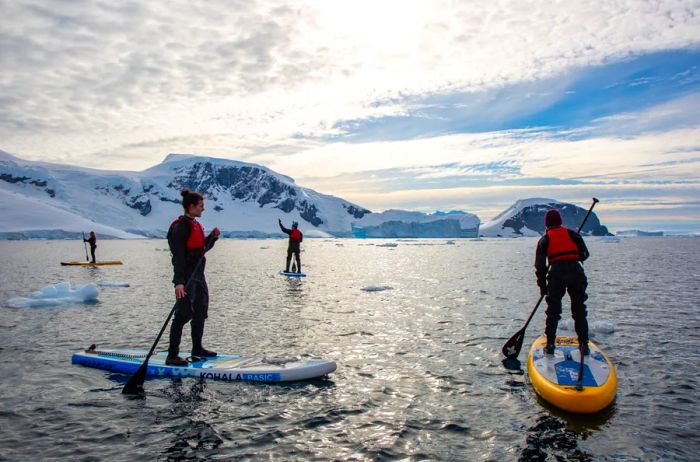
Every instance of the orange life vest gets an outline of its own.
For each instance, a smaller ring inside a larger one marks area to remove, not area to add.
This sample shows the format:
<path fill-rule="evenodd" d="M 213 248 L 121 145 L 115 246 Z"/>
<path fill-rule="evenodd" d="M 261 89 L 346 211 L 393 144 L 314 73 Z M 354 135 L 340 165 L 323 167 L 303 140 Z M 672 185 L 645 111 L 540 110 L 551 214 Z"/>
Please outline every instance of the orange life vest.
<path fill-rule="evenodd" d="M 557 228 L 548 229 L 546 233 L 548 237 L 549 241 L 547 249 L 547 256 L 549 264 L 559 261 L 576 261 L 580 259 L 580 253 L 578 247 L 571 237 L 570 237 L 568 229 L 563 227 L 555 227 Z"/>
<path fill-rule="evenodd" d="M 295 228 L 294 230 L 293 228 L 290 234 L 290 239 L 300 242 L 302 239 L 302 234 L 299 230 Z"/>
<path fill-rule="evenodd" d="M 202 253 L 205 247 L 206 241 L 203 228 L 199 222 L 194 219 L 189 219 L 181 217 L 172 222 L 169 229 L 172 230 L 173 226 L 179 222 L 188 222 L 190 229 L 190 234 L 186 244 L 187 250 L 190 255 Z"/>

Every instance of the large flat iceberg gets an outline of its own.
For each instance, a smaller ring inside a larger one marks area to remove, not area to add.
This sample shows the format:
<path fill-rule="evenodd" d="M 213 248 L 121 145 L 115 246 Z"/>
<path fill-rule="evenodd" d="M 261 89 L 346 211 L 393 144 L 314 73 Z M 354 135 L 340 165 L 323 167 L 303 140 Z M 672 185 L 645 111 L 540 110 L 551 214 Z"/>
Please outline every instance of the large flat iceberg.
<path fill-rule="evenodd" d="M 475 215 L 460 211 L 446 212 L 437 212 L 430 214 L 419 212 L 396 210 L 388 210 L 384 212 L 368 214 L 361 219 L 352 222 L 352 235 L 357 238 L 439 238 L 478 237 L 480 221 Z"/>

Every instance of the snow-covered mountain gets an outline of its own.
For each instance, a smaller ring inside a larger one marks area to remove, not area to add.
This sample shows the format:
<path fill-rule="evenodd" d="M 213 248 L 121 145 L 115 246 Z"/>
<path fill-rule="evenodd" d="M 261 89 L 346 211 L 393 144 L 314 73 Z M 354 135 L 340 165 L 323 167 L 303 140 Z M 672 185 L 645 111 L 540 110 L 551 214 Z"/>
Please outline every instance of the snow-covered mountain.
<path fill-rule="evenodd" d="M 0 150 L 0 206 L 6 219 L 0 222 L 0 235 L 6 238 L 71 236 L 82 231 L 95 230 L 99 235 L 126 238 L 144 236 L 163 237 L 169 224 L 182 212 L 180 190 L 185 187 L 202 193 L 206 199 L 206 211 L 201 220 L 206 230 L 218 225 L 225 237 L 249 236 L 262 237 L 280 233 L 277 221 L 280 217 L 287 227 L 297 220 L 307 236 L 351 235 L 351 222 L 372 212 L 364 208 L 339 198 L 296 185 L 293 179 L 258 165 L 236 161 L 171 153 L 161 164 L 141 172 L 107 171 L 23 160 Z"/>
<path fill-rule="evenodd" d="M 161 164 L 141 172 L 107 171 L 23 160 L 0 150 L 0 210 L 6 219 L 0 222 L 0 238 L 10 239 L 33 238 L 76 238 L 93 229 L 101 238 L 110 236 L 120 238 L 164 237 L 169 223 L 182 212 L 180 190 L 185 187 L 202 193 L 206 199 L 206 211 L 201 220 L 205 229 L 220 228 L 224 237 L 264 237 L 281 235 L 277 221 L 280 217 L 288 228 L 296 220 L 307 237 L 349 236 L 382 237 L 477 237 L 479 220 L 475 215 L 459 212 L 429 214 L 396 210 L 376 214 L 356 204 L 297 185 L 292 178 L 277 173 L 263 166 L 236 161 L 171 153 Z"/>
<path fill-rule="evenodd" d="M 588 210 L 572 204 L 544 198 L 532 198 L 516 201 L 512 206 L 502 212 L 492 220 L 483 224 L 480 229 L 479 234 L 486 237 L 506 237 L 539 236 L 545 233 L 544 216 L 547 210 L 554 208 L 558 209 L 562 216 L 564 226 L 577 230 Z M 582 234 L 598 236 L 607 236 L 612 235 L 605 226 L 602 226 L 596 214 L 592 212 L 582 230 Z"/>

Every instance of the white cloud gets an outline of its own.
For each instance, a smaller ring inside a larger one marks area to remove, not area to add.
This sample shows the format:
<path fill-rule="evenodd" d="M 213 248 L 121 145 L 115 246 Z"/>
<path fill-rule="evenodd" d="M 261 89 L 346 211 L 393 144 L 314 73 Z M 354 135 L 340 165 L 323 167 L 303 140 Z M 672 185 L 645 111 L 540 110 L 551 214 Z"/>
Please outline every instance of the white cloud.
<path fill-rule="evenodd" d="M 0 26 L 1 101 L 0 132 L 6 149 L 49 160 L 68 159 L 93 165 L 124 165 L 121 146 L 140 146 L 133 168 L 142 168 L 157 161 L 168 151 L 177 150 L 155 140 L 181 139 L 190 152 L 214 136 L 227 154 L 237 158 L 272 144 L 288 145 L 293 133 L 330 134 L 336 121 L 403 113 L 402 106 L 376 107 L 372 102 L 392 97 L 456 89 L 476 91 L 563 74 L 567 70 L 633 54 L 700 44 L 700 7 L 697 1 L 566 2 L 562 4 L 527 1 L 467 5 L 449 1 L 326 2 L 240 1 L 114 2 L 22 0 L 2 3 L 4 20 Z"/>

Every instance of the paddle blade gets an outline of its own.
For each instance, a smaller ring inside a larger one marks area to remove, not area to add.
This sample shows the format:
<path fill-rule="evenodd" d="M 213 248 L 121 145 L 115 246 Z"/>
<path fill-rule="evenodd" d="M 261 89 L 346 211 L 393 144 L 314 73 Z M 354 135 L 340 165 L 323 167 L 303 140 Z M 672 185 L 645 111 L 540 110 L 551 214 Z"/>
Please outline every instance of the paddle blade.
<path fill-rule="evenodd" d="M 143 385 L 145 380 L 147 369 L 148 363 L 148 357 L 135 373 L 131 376 L 129 380 L 123 388 L 122 393 L 130 395 L 144 395 L 144 389 Z"/>
<path fill-rule="evenodd" d="M 502 350 L 503 355 L 507 358 L 511 359 L 515 359 L 519 354 L 523 344 L 524 338 L 524 329 L 521 329 L 503 345 Z"/>

